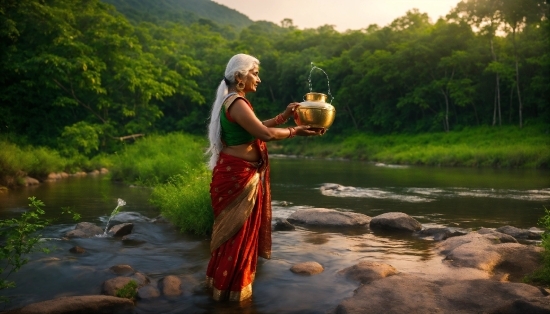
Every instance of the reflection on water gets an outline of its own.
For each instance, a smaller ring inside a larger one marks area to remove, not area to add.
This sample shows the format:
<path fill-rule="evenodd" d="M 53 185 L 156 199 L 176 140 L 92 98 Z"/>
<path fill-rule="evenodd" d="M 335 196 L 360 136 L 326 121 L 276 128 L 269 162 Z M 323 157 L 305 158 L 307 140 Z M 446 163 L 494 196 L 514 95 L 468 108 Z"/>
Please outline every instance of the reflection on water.
<path fill-rule="evenodd" d="M 0 292 L 13 298 L 9 308 L 66 295 L 100 294 L 103 281 L 115 277 L 108 268 L 117 264 L 128 264 L 156 282 L 166 275 L 178 275 L 184 282 L 184 295 L 175 299 L 160 298 L 136 303 L 135 313 L 329 313 L 342 299 L 352 295 L 358 284 L 340 276 L 339 271 L 363 261 L 388 263 L 399 271 L 418 275 L 441 271 L 441 257 L 433 252 L 434 242 L 407 234 L 379 231 L 373 232 L 367 228 L 334 229 L 297 227 L 294 231 L 273 232 L 273 259 L 259 261 L 253 298 L 243 305 L 213 302 L 205 289 L 204 278 L 209 255 L 209 238 L 181 234 L 171 225 L 155 221 L 158 211 L 148 204 L 149 190 L 116 184 L 99 177 L 74 178 L 15 191 L 0 195 L 0 218 L 15 217 L 25 210 L 28 196 L 35 196 L 46 203 L 46 209 L 50 218 L 57 217 L 62 207 L 68 206 L 83 216 L 83 220 L 105 227 L 114 204 L 119 197 L 128 203 L 111 223 L 134 221 L 133 241 L 122 241 L 113 237 L 60 240 L 76 224 L 64 217 L 42 232 L 42 238 L 57 239 L 45 242 L 52 250 L 51 254 L 35 253 L 29 256 L 31 262 L 9 278 L 17 283 L 16 288 Z M 358 212 L 373 216 L 392 211 L 404 212 L 416 218 L 426 227 L 450 226 L 463 228 L 496 227 L 508 224 L 523 228 L 534 227 L 550 201 L 550 176 L 548 172 L 483 169 L 455 169 L 379 166 L 358 162 L 287 159 L 272 159 L 273 218 L 288 218 L 295 210 L 316 207 Z M 313 260 L 324 266 L 324 272 L 314 276 L 299 276 L 289 270 L 294 264 Z M 86 249 L 84 254 L 72 254 L 68 250 L 76 245 Z M 321 188 L 329 182 L 341 187 L 341 191 Z"/>

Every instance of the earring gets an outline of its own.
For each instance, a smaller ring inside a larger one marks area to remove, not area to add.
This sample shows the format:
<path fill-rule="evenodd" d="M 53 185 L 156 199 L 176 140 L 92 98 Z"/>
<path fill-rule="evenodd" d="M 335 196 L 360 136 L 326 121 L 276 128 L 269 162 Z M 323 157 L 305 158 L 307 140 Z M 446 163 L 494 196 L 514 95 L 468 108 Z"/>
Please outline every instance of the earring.
<path fill-rule="evenodd" d="M 239 81 L 237 85 L 237 89 L 240 91 L 242 91 L 245 87 L 245 83 L 243 81 Z"/>

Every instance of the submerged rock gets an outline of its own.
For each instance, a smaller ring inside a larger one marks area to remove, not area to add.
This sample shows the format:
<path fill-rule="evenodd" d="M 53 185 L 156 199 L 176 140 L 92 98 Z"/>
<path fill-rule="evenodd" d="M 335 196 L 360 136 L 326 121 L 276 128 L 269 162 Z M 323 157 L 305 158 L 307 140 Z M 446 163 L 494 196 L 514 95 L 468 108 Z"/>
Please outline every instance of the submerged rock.
<path fill-rule="evenodd" d="M 367 261 L 364 261 L 352 266 L 338 272 L 340 274 L 345 276 L 349 279 L 360 282 L 361 284 L 365 284 L 373 281 L 397 274 L 398 272 L 393 266 L 386 264 L 379 263 Z"/>
<path fill-rule="evenodd" d="M 295 226 L 290 223 L 285 219 L 280 218 L 276 218 L 276 222 L 274 228 L 275 231 L 290 231 L 295 230 Z"/>
<path fill-rule="evenodd" d="M 313 275 L 318 274 L 324 271 L 324 269 L 322 265 L 316 262 L 312 261 L 308 261 L 308 262 L 299 263 L 292 266 L 290 269 L 293 273 L 304 275 Z"/>
<path fill-rule="evenodd" d="M 182 282 L 180 278 L 174 275 L 168 275 L 160 280 L 158 284 L 159 284 L 159 288 L 163 295 L 170 297 L 173 297 L 181 295 L 183 293 L 181 285 L 182 285 Z"/>
<path fill-rule="evenodd" d="M 288 219 L 289 222 L 314 226 L 337 227 L 352 227 L 367 226 L 371 220 L 369 216 L 359 213 L 339 211 L 330 209 L 318 208 L 310 208 L 296 211 L 297 212 L 292 213 Z"/>
<path fill-rule="evenodd" d="M 422 229 L 422 225 L 415 219 L 404 213 L 400 212 L 389 212 L 373 217 L 370 223 L 370 228 L 373 229 L 377 228 L 382 229 L 398 230 L 409 231 L 418 231 Z"/>
<path fill-rule="evenodd" d="M 129 265 L 123 264 L 119 264 L 121 265 L 117 265 L 110 267 L 110 270 L 114 273 L 118 275 L 125 275 L 123 276 L 131 275 L 135 273 L 135 270 Z"/>
<path fill-rule="evenodd" d="M 137 293 L 137 297 L 140 299 L 151 299 L 156 298 L 160 296 L 160 292 L 158 288 L 152 285 L 147 285 L 138 289 Z"/>
<path fill-rule="evenodd" d="M 79 254 L 85 253 L 87 251 L 83 248 L 78 246 L 76 246 L 72 247 L 69 251 L 72 253 Z"/>
<path fill-rule="evenodd" d="M 443 228 L 432 228 L 422 229 L 414 234 L 420 237 L 433 237 L 433 241 L 441 241 L 451 237 L 460 236 L 468 234 L 467 230 L 449 227 Z"/>

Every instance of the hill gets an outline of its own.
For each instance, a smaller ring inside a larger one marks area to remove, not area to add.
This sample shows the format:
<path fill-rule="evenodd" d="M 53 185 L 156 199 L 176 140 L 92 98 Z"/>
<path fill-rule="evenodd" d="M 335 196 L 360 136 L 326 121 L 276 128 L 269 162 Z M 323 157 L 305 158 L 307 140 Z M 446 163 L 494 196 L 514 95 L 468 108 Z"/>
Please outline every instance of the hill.
<path fill-rule="evenodd" d="M 114 5 L 117 10 L 134 22 L 145 21 L 153 22 L 161 25 L 163 21 L 167 21 L 185 24 L 189 24 L 203 20 L 209 20 L 220 25 L 229 25 L 234 27 L 239 30 L 244 28 L 253 23 L 246 15 L 210 0 L 101 0 L 104 2 Z"/>

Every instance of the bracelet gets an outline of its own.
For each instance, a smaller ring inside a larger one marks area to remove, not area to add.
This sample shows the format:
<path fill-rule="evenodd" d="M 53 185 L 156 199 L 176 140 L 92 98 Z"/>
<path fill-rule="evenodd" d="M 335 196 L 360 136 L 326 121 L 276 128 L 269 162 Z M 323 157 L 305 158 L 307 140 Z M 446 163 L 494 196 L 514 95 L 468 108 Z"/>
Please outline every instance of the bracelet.
<path fill-rule="evenodd" d="M 287 119 L 284 118 L 282 114 L 278 114 L 275 118 L 275 122 L 277 126 L 278 125 L 285 123 Z"/>
<path fill-rule="evenodd" d="M 296 135 L 296 131 L 294 127 L 289 127 L 288 130 L 289 130 L 289 134 L 287 138 L 292 138 Z"/>

